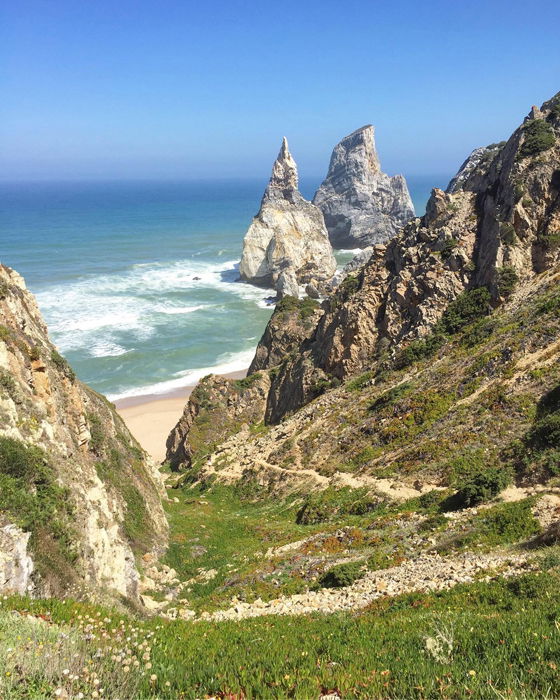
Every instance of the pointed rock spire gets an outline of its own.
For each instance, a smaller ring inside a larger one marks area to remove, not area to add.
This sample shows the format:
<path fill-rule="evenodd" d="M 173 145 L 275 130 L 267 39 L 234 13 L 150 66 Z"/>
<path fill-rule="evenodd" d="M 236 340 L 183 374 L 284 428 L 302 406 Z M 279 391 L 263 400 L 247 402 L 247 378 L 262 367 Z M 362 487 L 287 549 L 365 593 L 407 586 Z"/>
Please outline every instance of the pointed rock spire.
<path fill-rule="evenodd" d="M 335 247 L 344 248 L 365 247 L 387 241 L 415 214 L 404 176 L 399 175 L 391 177 L 382 172 L 380 163 L 376 150 L 373 125 L 366 125 L 346 136 L 333 150 L 327 176 L 316 193 L 313 202 L 323 213 L 331 242 Z"/>
<path fill-rule="evenodd" d="M 279 197 L 293 201 L 295 193 L 299 194 L 298 189 L 298 179 L 297 166 L 295 161 L 289 150 L 287 138 L 283 137 L 282 144 L 277 158 L 273 165 L 271 177 L 268 185 L 265 191 L 263 200 Z"/>
<path fill-rule="evenodd" d="M 299 296 L 299 287 L 314 282 L 326 282 L 332 278 L 336 270 L 336 264 L 321 211 L 301 195 L 298 189 L 297 166 L 289 150 L 287 139 L 284 137 L 280 151 L 274 163 L 271 177 L 262 199 L 260 210 L 245 235 L 239 271 L 242 279 L 257 285 L 275 287 L 280 298 L 285 295 Z"/>

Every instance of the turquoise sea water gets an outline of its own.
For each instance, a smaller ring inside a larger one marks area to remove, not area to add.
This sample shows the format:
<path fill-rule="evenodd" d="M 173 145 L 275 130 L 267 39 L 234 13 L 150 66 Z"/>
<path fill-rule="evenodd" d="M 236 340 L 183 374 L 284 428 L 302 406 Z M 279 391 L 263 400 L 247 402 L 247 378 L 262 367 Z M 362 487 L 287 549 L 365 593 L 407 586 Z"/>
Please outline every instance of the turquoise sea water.
<path fill-rule="evenodd" d="M 211 371 L 226 372 L 246 368 L 272 310 L 265 300 L 272 293 L 237 281 L 237 270 L 243 236 L 258 207 L 267 180 L 197 182 L 0 183 L 0 260 L 24 275 L 28 288 L 35 294 L 53 339 L 83 381 L 112 398 L 165 392 L 192 383 Z M 408 182 L 418 215 L 423 212 L 431 187 L 447 185 L 448 176 L 409 177 Z M 310 199 L 320 180 L 301 182 L 302 193 Z M 340 263 L 350 258 L 351 253 L 337 253 Z"/>

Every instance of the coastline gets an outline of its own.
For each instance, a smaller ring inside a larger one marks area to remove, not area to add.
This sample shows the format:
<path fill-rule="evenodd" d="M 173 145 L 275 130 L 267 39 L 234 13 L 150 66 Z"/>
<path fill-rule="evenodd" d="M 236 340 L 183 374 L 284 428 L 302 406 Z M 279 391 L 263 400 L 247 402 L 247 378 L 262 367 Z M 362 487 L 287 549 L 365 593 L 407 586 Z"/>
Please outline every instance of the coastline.
<path fill-rule="evenodd" d="M 124 398 L 114 402 L 118 412 L 135 438 L 157 463 L 161 463 L 165 457 L 165 445 L 167 437 L 181 416 L 186 403 L 196 384 L 182 387 L 163 394 L 153 394 Z M 245 377 L 248 369 L 219 375 L 232 379 L 240 379 Z"/>

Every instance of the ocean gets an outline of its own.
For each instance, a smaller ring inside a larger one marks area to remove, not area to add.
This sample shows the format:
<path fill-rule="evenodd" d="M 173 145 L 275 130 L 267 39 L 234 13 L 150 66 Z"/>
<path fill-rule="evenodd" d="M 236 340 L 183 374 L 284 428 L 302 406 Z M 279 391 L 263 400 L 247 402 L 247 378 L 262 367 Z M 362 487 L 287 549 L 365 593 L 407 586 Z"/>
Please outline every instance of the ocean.
<path fill-rule="evenodd" d="M 80 379 L 112 399 L 165 393 L 193 383 L 210 372 L 223 373 L 246 369 L 272 311 L 266 299 L 274 293 L 237 281 L 243 236 L 258 207 L 267 179 L 246 181 L 148 182 L 0 183 L 0 261 L 21 273 L 38 301 L 53 341 L 70 362 Z M 446 187 L 449 176 L 427 176 L 407 178 L 417 214 L 422 214 L 432 186 Z M 305 197 L 311 198 L 320 180 L 302 180 L 300 188 Z M 340 265 L 352 257 L 351 251 L 337 251 Z"/>

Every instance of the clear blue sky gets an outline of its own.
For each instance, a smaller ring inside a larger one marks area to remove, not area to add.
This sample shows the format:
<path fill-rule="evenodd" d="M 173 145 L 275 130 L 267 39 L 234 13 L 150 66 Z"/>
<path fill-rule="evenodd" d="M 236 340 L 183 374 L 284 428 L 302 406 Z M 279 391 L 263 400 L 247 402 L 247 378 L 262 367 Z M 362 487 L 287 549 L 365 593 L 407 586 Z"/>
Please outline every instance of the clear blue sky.
<path fill-rule="evenodd" d="M 378 146 L 385 171 L 425 174 L 453 172 L 473 147 L 506 138 L 529 110 L 560 90 L 560 2 L 554 0 L 418 1 L 299 0 L 251 2 L 231 0 L 4 0 L 0 17 L 0 169 L 2 179 L 242 177 L 268 174 L 284 133 L 304 175 L 323 175 L 333 146 L 345 134 L 366 123 L 376 124 Z"/>

